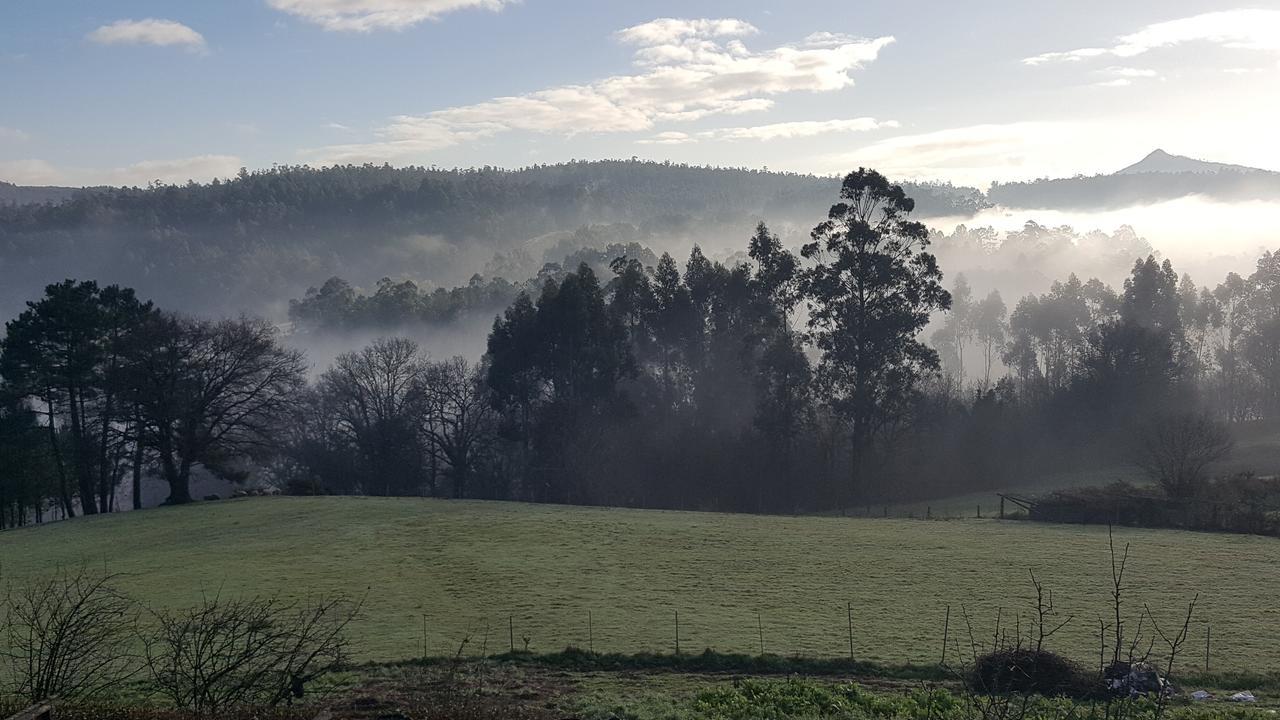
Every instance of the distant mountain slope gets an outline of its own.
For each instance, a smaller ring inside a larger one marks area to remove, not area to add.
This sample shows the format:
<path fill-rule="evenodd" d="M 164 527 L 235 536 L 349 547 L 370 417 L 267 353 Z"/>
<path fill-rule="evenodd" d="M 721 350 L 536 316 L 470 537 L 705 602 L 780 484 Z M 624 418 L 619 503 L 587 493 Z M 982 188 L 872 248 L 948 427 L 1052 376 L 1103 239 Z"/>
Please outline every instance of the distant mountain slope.
<path fill-rule="evenodd" d="M 83 192 L 82 188 L 47 186 L 21 186 L 0 180 L 0 205 L 19 205 L 53 203 L 61 203 L 73 197 L 78 193 Z"/>
<path fill-rule="evenodd" d="M 1113 174 L 993 184 L 986 194 L 989 201 L 1003 207 L 1021 209 L 1100 210 L 1156 203 L 1194 195 L 1227 202 L 1280 200 L 1280 173 L 1250 167 L 1203 161 L 1156 150 L 1138 162 Z"/>
<path fill-rule="evenodd" d="M 283 167 L 243 174 L 229 181 L 148 188 L 112 188 L 82 192 L 58 205 L 0 205 L 0 315 L 19 307 L 48 283 L 72 276 L 129 285 L 167 307 L 194 312 L 263 312 L 338 273 L 358 286 L 370 286 L 383 277 L 409 278 L 428 286 L 452 286 L 464 283 L 500 253 L 529 253 L 535 239 L 599 224 L 630 227 L 625 239 L 661 250 L 699 243 L 709 251 L 741 247 L 762 218 L 779 231 L 803 238 L 838 199 L 840 178 L 732 168 L 705 167 L 632 160 L 615 160 L 541 165 L 515 170 L 492 168 L 452 169 L 364 165 L 325 168 Z M 970 216 L 987 205 L 980 190 L 941 184 L 904 184 L 920 218 Z"/>
<path fill-rule="evenodd" d="M 1170 154 L 1161 149 L 1157 149 L 1138 162 L 1118 171 L 1115 175 L 1127 175 L 1147 173 L 1198 173 L 1203 174 L 1227 171 L 1248 173 L 1255 172 L 1268 172 L 1260 169 L 1237 165 L 1203 161 L 1184 156 Z"/>

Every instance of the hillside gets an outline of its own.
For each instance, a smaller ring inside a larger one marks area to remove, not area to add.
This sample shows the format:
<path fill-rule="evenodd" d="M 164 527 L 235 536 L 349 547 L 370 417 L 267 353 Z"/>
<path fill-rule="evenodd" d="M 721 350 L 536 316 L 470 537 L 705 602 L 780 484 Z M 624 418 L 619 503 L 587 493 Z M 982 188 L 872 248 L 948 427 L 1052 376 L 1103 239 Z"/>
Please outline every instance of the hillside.
<path fill-rule="evenodd" d="M 1161 149 L 1157 149 L 1138 162 L 1117 171 L 1116 175 L 1128 175 L 1146 173 L 1217 173 L 1225 171 L 1236 172 L 1267 172 L 1257 168 L 1198 160 L 1190 157 L 1170 154 Z"/>
<path fill-rule="evenodd" d="M 741 248 L 761 218 L 784 231 L 791 224 L 803 238 L 838 197 L 839 178 L 739 169 L 633 161 L 569 162 L 510 170 L 487 168 L 455 170 L 391 166 L 281 167 L 239 175 L 231 181 L 148 188 L 114 188 L 82 193 L 58 205 L 0 206 L 0 312 L 12 313 L 47 284 L 72 276 L 128 285 L 163 305 L 197 313 L 278 312 L 286 302 L 336 274 L 367 288 L 384 277 L 410 279 L 429 287 L 463 285 L 499 254 L 526 253 L 542 239 L 596 225 L 617 226 L 631 238 L 655 249 L 679 248 L 682 255 L 696 241 L 708 249 Z M 920 217 L 969 216 L 985 205 L 979 190 L 936 184 L 908 185 Z"/>
<path fill-rule="evenodd" d="M 1111 174 L 1050 179 L 1046 178 L 1023 182 L 993 183 L 985 196 L 991 203 L 1008 208 L 1076 210 L 1103 210 L 1156 203 L 1194 195 L 1225 202 L 1262 201 L 1280 200 L 1280 173 L 1244 166 L 1202 161 L 1157 149 L 1138 162 Z"/>
<path fill-rule="evenodd" d="M 470 652 L 506 650 L 510 620 L 518 646 L 527 634 L 531 650 L 550 651 L 593 643 L 596 650 L 672 650 L 675 611 L 679 612 L 682 650 L 758 651 L 757 612 L 769 652 L 833 656 L 847 654 L 846 603 L 853 609 L 855 646 L 865 659 L 927 662 L 935 659 L 947 606 L 968 608 L 979 632 L 987 632 L 1000 606 L 1006 619 L 1026 610 L 1029 569 L 1051 588 L 1060 613 L 1076 617 L 1060 637 L 1084 662 L 1096 657 L 1096 614 L 1106 610 L 1110 572 L 1105 528 L 972 520 L 943 522 L 751 516 L 408 499 L 322 498 L 263 498 L 104 516 L 0 533 L 0 555 L 7 580 L 16 581 L 38 570 L 81 563 L 125 574 L 121 584 L 138 598 L 162 607 L 183 606 L 205 593 L 367 593 L 366 615 L 357 629 L 363 658 L 387 660 L 419 655 L 424 621 L 429 655 L 451 655 L 468 636 Z M 1279 541 L 1256 537 L 1118 529 L 1118 541 L 1131 544 L 1129 609 L 1136 618 L 1144 601 L 1169 622 L 1197 591 L 1204 619 L 1212 622 L 1215 669 L 1277 670 L 1271 639 L 1280 634 L 1280 617 L 1272 609 Z M 1193 634 L 1202 643 L 1202 625 Z"/>

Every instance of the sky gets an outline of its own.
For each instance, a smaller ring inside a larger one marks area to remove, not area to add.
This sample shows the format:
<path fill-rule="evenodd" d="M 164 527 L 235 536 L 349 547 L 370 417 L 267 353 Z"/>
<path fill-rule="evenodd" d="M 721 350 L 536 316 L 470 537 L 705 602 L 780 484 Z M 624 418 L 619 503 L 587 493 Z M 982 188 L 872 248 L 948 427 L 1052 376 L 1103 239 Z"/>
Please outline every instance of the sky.
<path fill-rule="evenodd" d="M 1209 160 L 1280 170 L 1280 2 L 1241 4 L 1232 1 L 998 0 L 898 2 L 871 0 L 616 2 L 585 0 L 1 0 L 0 5 L 0 179 L 21 184 L 83 185 L 202 181 L 277 164 L 388 163 L 399 165 L 516 167 L 574 159 L 629 158 L 831 174 L 869 165 L 899 180 L 945 180 L 984 187 L 991 182 L 1112 172 L 1157 149 Z"/>

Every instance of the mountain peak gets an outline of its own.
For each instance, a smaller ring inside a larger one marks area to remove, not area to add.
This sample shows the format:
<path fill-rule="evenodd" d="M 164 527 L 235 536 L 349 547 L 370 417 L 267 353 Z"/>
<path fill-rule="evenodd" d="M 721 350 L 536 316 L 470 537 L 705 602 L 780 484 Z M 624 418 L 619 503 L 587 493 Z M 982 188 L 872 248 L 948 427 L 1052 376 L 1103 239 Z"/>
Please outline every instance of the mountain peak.
<path fill-rule="evenodd" d="M 1115 174 L 1122 175 L 1149 173 L 1216 173 L 1224 171 L 1245 172 L 1258 172 L 1258 169 L 1244 166 L 1203 161 L 1185 156 L 1171 154 L 1158 147 L 1137 163 L 1124 168 Z"/>

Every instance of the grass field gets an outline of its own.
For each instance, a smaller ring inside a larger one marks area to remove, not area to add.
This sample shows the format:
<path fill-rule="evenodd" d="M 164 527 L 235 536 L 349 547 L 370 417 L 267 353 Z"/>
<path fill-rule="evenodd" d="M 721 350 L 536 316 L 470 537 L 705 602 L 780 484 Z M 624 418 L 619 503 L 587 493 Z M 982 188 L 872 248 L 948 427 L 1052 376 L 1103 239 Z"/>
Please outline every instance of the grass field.
<path fill-rule="evenodd" d="M 960 605 L 967 606 L 982 633 L 989 633 L 998 606 L 1009 624 L 1030 607 L 1029 568 L 1052 590 L 1060 613 L 1075 616 L 1057 645 L 1086 661 L 1097 656 L 1097 615 L 1108 612 L 1109 570 L 1105 528 L 975 520 L 945 521 L 771 517 L 408 499 L 326 498 L 259 498 L 89 518 L 0 534 L 0 558 L 7 583 L 53 566 L 85 563 L 126 574 L 121 587 L 145 602 L 174 608 L 198 601 L 201 593 L 368 593 L 365 613 L 356 630 L 360 655 L 369 661 L 410 658 L 421 654 L 424 617 L 428 655 L 451 655 L 470 633 L 470 653 L 506 651 L 511 616 L 518 649 L 525 634 L 536 652 L 593 644 L 596 651 L 673 651 L 675 612 L 679 612 L 681 649 L 759 652 L 758 612 L 768 653 L 837 656 L 848 654 L 846 603 L 852 604 L 854 649 L 860 659 L 893 662 L 936 661 L 946 605 L 953 605 L 952 638 L 958 630 Z M 1212 622 L 1214 670 L 1280 670 L 1275 644 L 1280 637 L 1280 541 L 1261 537 L 1118 529 L 1118 541 L 1132 543 L 1130 613 L 1136 617 L 1144 601 L 1170 625 L 1191 597 L 1200 593 L 1198 620 Z M 1195 662 L 1203 662 L 1202 623 L 1193 631 Z"/>

